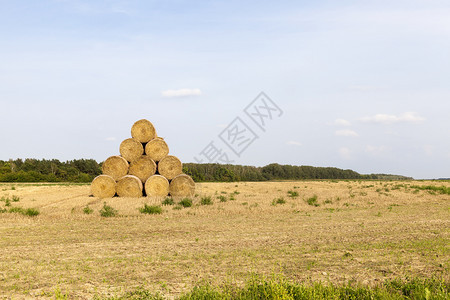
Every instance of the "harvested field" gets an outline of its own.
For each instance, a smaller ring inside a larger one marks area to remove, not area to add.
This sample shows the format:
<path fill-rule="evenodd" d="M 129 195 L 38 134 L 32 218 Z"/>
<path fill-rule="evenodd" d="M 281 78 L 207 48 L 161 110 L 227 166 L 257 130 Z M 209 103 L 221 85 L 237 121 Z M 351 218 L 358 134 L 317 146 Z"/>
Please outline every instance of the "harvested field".
<path fill-rule="evenodd" d="M 0 297 L 24 298 L 53 297 L 60 291 L 74 298 L 87 298 L 120 295 L 137 287 L 158 291 L 167 296 L 176 296 L 191 289 L 199 281 L 206 280 L 214 284 L 232 281 L 243 282 L 253 273 L 265 275 L 281 274 L 294 281 L 317 281 L 339 283 L 355 282 L 373 285 L 390 278 L 421 277 L 435 277 L 449 279 L 450 235 L 450 181 L 437 181 L 298 181 L 294 182 L 271 182 L 207 183 L 197 184 L 193 205 L 187 208 L 167 200 L 160 214 L 141 214 L 138 209 L 145 205 L 161 205 L 164 199 L 136 198 L 114 198 L 100 199 L 88 197 L 90 185 L 36 184 L 0 184 Z M 40 212 L 36 217 L 8 211 L 12 208 L 35 208 Z M 101 217 L 99 211 L 105 206 L 105 202 L 119 213 L 114 217 Z"/>

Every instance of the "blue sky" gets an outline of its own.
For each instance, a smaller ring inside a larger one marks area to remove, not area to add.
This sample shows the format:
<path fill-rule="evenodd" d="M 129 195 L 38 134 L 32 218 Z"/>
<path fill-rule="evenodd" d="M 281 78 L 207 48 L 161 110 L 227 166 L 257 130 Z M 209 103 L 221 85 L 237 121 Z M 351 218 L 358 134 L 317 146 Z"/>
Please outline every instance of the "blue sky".
<path fill-rule="evenodd" d="M 237 164 L 261 166 L 270 163 L 338 167 L 364 173 L 390 173 L 422 178 L 450 177 L 450 18 L 450 2 L 436 0 L 358 1 L 103 1 L 60 0 L 48 1 L 0 1 L 0 129 L 0 159 L 19 158 L 56 158 L 62 160 L 93 158 L 100 161 L 118 153 L 120 142 L 130 136 L 130 129 L 134 121 L 145 118 L 153 122 L 159 135 L 165 138 L 172 153 L 185 162 L 193 162 L 211 141 Z M 259 136 L 240 156 L 234 155 L 218 136 L 237 117 L 241 117 Z M 280 117 L 274 117 L 262 132 L 242 111 L 262 90 L 284 111 Z"/>

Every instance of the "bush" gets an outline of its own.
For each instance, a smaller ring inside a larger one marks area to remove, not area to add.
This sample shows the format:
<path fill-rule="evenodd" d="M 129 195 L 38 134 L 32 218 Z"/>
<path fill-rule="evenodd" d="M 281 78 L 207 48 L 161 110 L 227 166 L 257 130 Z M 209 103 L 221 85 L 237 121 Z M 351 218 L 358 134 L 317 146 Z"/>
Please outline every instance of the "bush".
<path fill-rule="evenodd" d="M 173 199 L 174 198 L 168 197 L 162 202 L 162 205 L 174 205 L 175 203 Z"/>
<path fill-rule="evenodd" d="M 186 208 L 187 207 L 191 207 L 193 204 L 192 199 L 186 198 L 183 199 L 177 204 L 181 205 L 181 206 Z"/>
<path fill-rule="evenodd" d="M 150 206 L 146 204 L 144 204 L 144 207 L 140 208 L 139 209 L 140 212 L 144 214 L 160 214 L 162 213 L 162 209 L 161 206 Z"/>
<path fill-rule="evenodd" d="M 203 205 L 212 205 L 213 203 L 212 198 L 209 196 L 205 196 L 207 197 L 202 197 L 200 202 L 202 206 Z"/>
<path fill-rule="evenodd" d="M 112 207 L 106 204 L 106 202 L 104 202 L 104 204 L 101 210 L 100 211 L 100 215 L 103 217 L 113 217 L 117 215 L 118 211 Z"/>
<path fill-rule="evenodd" d="M 11 200 L 14 202 L 19 202 L 20 200 L 20 198 L 19 197 L 14 195 L 15 196 L 12 196 Z"/>

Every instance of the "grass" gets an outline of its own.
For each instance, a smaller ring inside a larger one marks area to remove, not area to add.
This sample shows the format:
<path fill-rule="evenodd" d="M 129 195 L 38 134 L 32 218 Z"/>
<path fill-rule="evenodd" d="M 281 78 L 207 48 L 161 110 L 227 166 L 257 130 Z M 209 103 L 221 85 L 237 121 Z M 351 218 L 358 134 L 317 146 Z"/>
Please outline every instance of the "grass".
<path fill-rule="evenodd" d="M 412 185 L 409 187 L 419 190 L 425 190 L 429 192 L 434 192 L 440 194 L 445 194 L 450 195 L 450 187 L 442 186 L 427 185 L 423 186 L 416 185 Z"/>
<path fill-rule="evenodd" d="M 417 299 L 438 298 L 434 287 L 411 280 L 415 278 L 439 278 L 449 282 L 448 248 L 449 234 L 448 222 L 450 215 L 448 195 L 438 193 L 431 195 L 424 189 L 413 195 L 414 188 L 392 189 L 397 184 L 450 186 L 450 182 L 418 181 L 405 182 L 341 181 L 332 184 L 328 181 L 270 182 L 242 182 L 237 189 L 234 183 L 203 183 L 191 208 L 185 209 L 175 200 L 173 206 L 162 206 L 163 198 L 115 198 L 104 200 L 89 197 L 89 186 L 19 186 L 14 193 L 21 200 L 6 207 L 4 201 L 0 204 L 0 248 L 0 298 L 13 299 L 55 298 L 55 291 L 59 288 L 59 298 L 84 299 L 118 297 L 139 299 L 156 295 L 169 299 L 178 299 L 185 295 L 193 296 L 194 286 L 202 289 L 205 285 L 221 294 L 228 293 L 239 296 L 255 295 L 263 299 L 255 290 L 281 289 L 278 298 L 290 298 L 294 294 L 285 294 L 287 284 L 318 294 L 320 290 L 327 290 L 331 298 L 346 299 L 335 290 L 346 291 L 349 285 L 352 298 L 357 287 L 373 292 L 376 288 L 390 291 L 391 298 L 408 293 Z M 99 216 L 104 202 L 118 210 L 120 217 L 106 218 Z M 164 214 L 148 216 L 139 212 L 145 203 L 149 206 L 161 206 Z M 23 216 L 19 211 L 35 206 L 40 212 L 38 217 Z M 253 281 L 254 291 L 247 294 L 250 272 L 266 277 Z M 376 188 L 384 188 L 387 182 L 391 197 L 378 196 Z M 214 201 L 214 206 L 201 206 L 201 198 L 210 195 Z M 275 272 L 283 274 L 286 285 L 279 283 L 270 276 Z M 306 200 L 313 195 L 317 195 L 318 208 L 308 204 Z M 10 183 L 5 191 L 0 190 L 0 197 L 11 198 Z M 282 196 L 287 202 L 273 207 L 272 202 Z M 298 191 L 300 195 L 293 199 L 286 194 L 288 190 Z M 239 190 L 236 201 L 227 201 L 234 190 Z M 94 211 L 88 216 L 82 210 L 87 206 Z M 9 213 L 9 209 L 21 206 L 16 213 Z M 220 202 L 218 196 L 224 196 L 227 202 Z M 349 186 L 356 197 L 349 197 Z M 360 196 L 361 191 L 367 192 L 367 196 Z M 321 281 L 323 286 L 314 289 Z"/>
<path fill-rule="evenodd" d="M 227 202 L 227 198 L 225 196 L 221 195 L 217 196 L 217 199 L 221 202 Z"/>
<path fill-rule="evenodd" d="M 107 202 L 104 202 L 104 204 L 101 210 L 100 211 L 100 216 L 105 217 L 112 217 L 117 216 L 118 212 L 117 210 L 110 206 L 105 203 Z"/>
<path fill-rule="evenodd" d="M 145 214 L 161 214 L 162 212 L 162 210 L 161 206 L 150 206 L 146 204 L 144 204 L 144 207 L 140 208 L 139 209 L 140 213 Z"/>
<path fill-rule="evenodd" d="M 295 191 L 290 190 L 287 192 L 289 197 L 294 198 L 299 196 L 299 193 L 296 191 Z"/>
<path fill-rule="evenodd" d="M 200 204 L 203 205 L 212 205 L 213 203 L 211 196 L 204 196 L 206 197 L 202 197 L 200 201 Z"/>
<path fill-rule="evenodd" d="M 278 204 L 285 204 L 286 202 L 286 200 L 282 197 L 274 199 L 273 198 L 272 205 L 274 206 Z"/>
<path fill-rule="evenodd" d="M 83 213 L 85 214 L 89 214 L 93 213 L 93 209 L 91 208 L 87 205 L 83 208 Z"/>
<path fill-rule="evenodd" d="M 318 207 L 320 205 L 317 200 L 318 200 L 318 196 L 316 195 L 315 195 L 311 197 L 306 200 L 307 204 L 313 206 Z"/>
<path fill-rule="evenodd" d="M 192 207 L 193 203 L 192 199 L 188 198 L 185 198 L 183 199 L 177 204 L 185 208 L 190 207 Z"/>
<path fill-rule="evenodd" d="M 304 300 L 315 299 L 319 300 L 324 299 L 356 299 L 360 300 L 385 299 L 399 300 L 412 299 L 448 299 L 449 295 L 449 283 L 439 279 L 426 279 L 416 278 L 404 280 L 400 279 L 387 280 L 380 284 L 375 286 L 370 286 L 358 284 L 344 284 L 340 285 L 330 284 L 326 284 L 319 282 L 299 283 L 291 281 L 280 275 L 274 275 L 270 277 L 253 275 L 243 286 L 233 283 L 229 283 L 218 286 L 213 285 L 207 282 L 202 282 L 193 287 L 191 290 L 176 298 L 180 300 L 212 300 L 227 299 L 231 300 L 262 299 L 281 299 Z M 167 299 L 159 292 L 153 293 L 143 288 L 137 288 L 136 290 L 127 293 L 121 297 L 108 299 Z"/>
<path fill-rule="evenodd" d="M 34 208 L 29 208 L 25 209 L 20 207 L 13 207 L 8 210 L 9 213 L 16 213 L 21 214 L 27 216 L 33 217 L 39 215 L 40 213 L 38 209 Z"/>
<path fill-rule="evenodd" d="M 168 197 L 167 197 L 162 201 L 162 205 L 168 206 L 169 205 L 174 205 L 175 203 L 173 199 L 174 198 Z"/>

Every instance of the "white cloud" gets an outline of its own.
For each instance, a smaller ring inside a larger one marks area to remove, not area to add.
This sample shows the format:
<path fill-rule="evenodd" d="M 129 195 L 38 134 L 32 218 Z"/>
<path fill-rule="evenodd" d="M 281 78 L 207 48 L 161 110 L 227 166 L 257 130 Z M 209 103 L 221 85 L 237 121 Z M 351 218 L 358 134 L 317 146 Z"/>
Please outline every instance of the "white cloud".
<path fill-rule="evenodd" d="M 202 93 L 200 89 L 196 88 L 192 89 L 186 89 L 170 90 L 166 90 L 161 92 L 162 97 L 169 98 L 183 97 L 192 96 L 198 96 L 202 95 Z"/>
<path fill-rule="evenodd" d="M 403 122 L 414 123 L 418 123 L 424 121 L 425 119 L 426 118 L 422 117 L 415 112 L 406 112 L 399 115 L 377 114 L 373 116 L 368 116 L 361 118 L 360 117 L 360 121 L 365 122 L 375 123 L 386 124 L 390 124 Z"/>
<path fill-rule="evenodd" d="M 351 124 L 348 120 L 342 119 L 336 119 L 334 123 L 335 125 L 340 126 L 351 126 Z"/>
<path fill-rule="evenodd" d="M 349 148 L 345 147 L 341 147 L 338 152 L 339 152 L 339 154 L 343 159 L 347 159 L 347 160 L 351 159 L 351 152 L 352 152 Z"/>
<path fill-rule="evenodd" d="M 355 131 L 348 129 L 344 129 L 342 130 L 337 130 L 335 133 L 336 136 L 355 137 L 357 137 L 359 136 Z"/>
<path fill-rule="evenodd" d="M 300 146 L 302 145 L 300 142 L 294 141 L 291 140 L 291 141 L 286 142 L 287 145 Z"/>
<path fill-rule="evenodd" d="M 108 137 L 104 139 L 106 140 L 104 141 L 116 141 L 116 137 Z"/>

